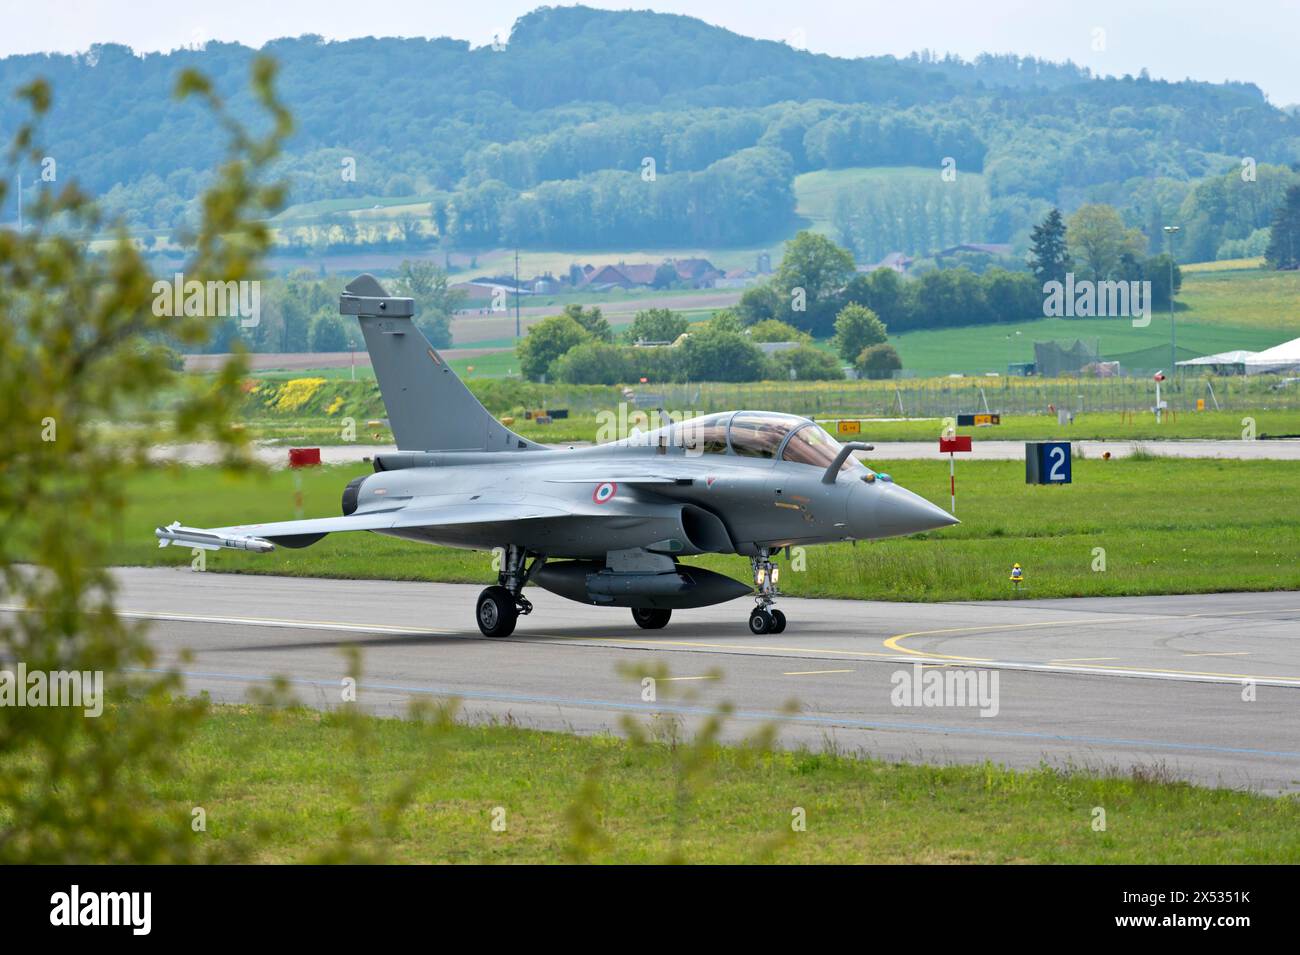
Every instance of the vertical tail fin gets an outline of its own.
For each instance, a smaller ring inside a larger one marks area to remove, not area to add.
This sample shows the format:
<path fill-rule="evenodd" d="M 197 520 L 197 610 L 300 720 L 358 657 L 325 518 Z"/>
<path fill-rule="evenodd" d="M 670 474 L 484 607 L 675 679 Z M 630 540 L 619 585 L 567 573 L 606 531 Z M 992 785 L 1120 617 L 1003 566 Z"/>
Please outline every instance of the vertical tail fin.
<path fill-rule="evenodd" d="M 412 298 L 391 297 L 371 274 L 362 274 L 349 283 L 340 297 L 340 313 L 358 317 L 398 449 L 420 451 L 470 450 L 475 451 L 531 450 L 542 447 L 504 428 L 477 400 L 413 323 L 414 305 Z"/>

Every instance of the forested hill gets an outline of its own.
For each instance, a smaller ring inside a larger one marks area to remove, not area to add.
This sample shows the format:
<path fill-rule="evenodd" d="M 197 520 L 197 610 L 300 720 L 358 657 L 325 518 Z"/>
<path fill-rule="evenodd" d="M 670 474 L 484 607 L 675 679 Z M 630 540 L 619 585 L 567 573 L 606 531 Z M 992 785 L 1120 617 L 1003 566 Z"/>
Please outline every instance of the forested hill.
<path fill-rule="evenodd" d="M 293 201 L 363 196 L 445 196 L 442 227 L 463 245 L 682 241 L 739 243 L 762 241 L 788 226 L 793 209 L 792 178 L 800 172 L 856 166 L 938 166 L 950 156 L 961 170 L 985 172 L 989 234 L 968 238 L 1000 241 L 1022 231 L 1046 203 L 1075 204 L 1086 194 L 1124 205 L 1144 179 L 1180 183 L 1227 171 L 1243 157 L 1284 164 L 1300 160 L 1300 118 L 1273 107 L 1252 84 L 1165 83 L 1141 77 L 1097 79 L 1079 67 L 1014 57 L 982 57 L 972 63 L 924 56 L 839 59 L 747 38 L 684 16 L 541 7 L 517 21 L 507 44 L 498 50 L 449 39 L 365 39 L 332 43 L 313 36 L 273 41 L 263 49 L 281 63 L 280 87 L 298 122 L 283 168 L 293 182 Z M 28 55 L 0 59 L 0 130 L 12 130 L 25 114 L 13 91 L 38 74 L 52 81 L 56 104 L 41 137 L 63 176 L 75 177 L 136 224 L 172 229 L 189 216 L 200 173 L 216 163 L 219 134 L 198 105 L 177 105 L 169 96 L 179 69 L 193 65 L 211 76 L 242 113 L 253 115 L 244 87 L 254 49 L 213 42 L 202 49 L 136 56 L 129 48 L 104 44 L 79 55 Z M 640 189 L 644 157 L 655 159 L 659 195 Z M 357 159 L 355 183 L 338 174 L 345 157 Z"/>

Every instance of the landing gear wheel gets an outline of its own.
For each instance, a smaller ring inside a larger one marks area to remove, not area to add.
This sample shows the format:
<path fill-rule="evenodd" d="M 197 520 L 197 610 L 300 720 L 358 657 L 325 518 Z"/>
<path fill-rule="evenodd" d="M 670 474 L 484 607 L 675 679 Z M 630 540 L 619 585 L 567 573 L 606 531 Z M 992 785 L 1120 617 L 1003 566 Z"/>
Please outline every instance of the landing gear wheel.
<path fill-rule="evenodd" d="M 504 586 L 492 586 L 485 589 L 479 596 L 476 609 L 476 620 L 483 635 L 492 638 L 509 636 L 515 628 L 518 614 L 515 599 Z"/>
<path fill-rule="evenodd" d="M 774 609 L 769 612 L 773 622 L 770 632 L 774 634 L 778 634 L 784 631 L 786 627 L 786 617 L 782 611 L 777 609 Z"/>
<path fill-rule="evenodd" d="M 764 609 L 756 608 L 751 614 L 749 618 L 749 625 L 751 632 L 756 635 L 760 635 L 772 632 L 775 625 L 773 615 Z"/>
<path fill-rule="evenodd" d="M 663 628 L 669 621 L 671 617 L 671 609 L 645 608 L 633 608 L 631 612 L 634 620 L 641 628 L 651 630 Z"/>

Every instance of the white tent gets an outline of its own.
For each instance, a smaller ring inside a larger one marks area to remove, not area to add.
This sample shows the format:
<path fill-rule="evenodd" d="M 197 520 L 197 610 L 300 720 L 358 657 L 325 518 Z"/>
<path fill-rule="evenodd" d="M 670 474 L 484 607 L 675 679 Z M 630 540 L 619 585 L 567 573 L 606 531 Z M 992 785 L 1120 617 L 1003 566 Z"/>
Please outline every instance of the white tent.
<path fill-rule="evenodd" d="M 1259 374 L 1285 371 L 1289 369 L 1300 369 L 1300 337 L 1260 352 L 1253 352 L 1245 350 L 1235 350 L 1176 362 L 1179 367 L 1237 366 L 1247 374 Z"/>
<path fill-rule="evenodd" d="M 1243 365 L 1255 356 L 1255 352 L 1244 350 L 1235 350 L 1176 362 L 1178 366 L 1210 366 L 1233 365 Z"/>
<path fill-rule="evenodd" d="M 1254 354 L 1247 358 L 1244 363 L 1247 374 L 1258 374 L 1285 371 L 1291 369 L 1300 369 L 1300 337 Z"/>

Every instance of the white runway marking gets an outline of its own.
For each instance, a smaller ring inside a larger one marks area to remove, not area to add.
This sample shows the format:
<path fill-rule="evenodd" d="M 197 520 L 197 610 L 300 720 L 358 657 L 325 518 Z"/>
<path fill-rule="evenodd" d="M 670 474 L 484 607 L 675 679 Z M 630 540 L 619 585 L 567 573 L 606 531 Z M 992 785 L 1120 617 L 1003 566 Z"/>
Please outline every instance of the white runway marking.
<path fill-rule="evenodd" d="M 695 642 L 653 642 L 621 637 L 574 638 L 548 634 L 534 635 L 522 633 L 518 636 L 534 637 L 534 642 L 550 642 L 579 646 L 619 646 L 650 651 L 671 650 L 675 643 L 697 648 L 723 652 L 757 652 L 776 657 L 797 657 L 829 652 L 844 657 L 929 666 L 963 666 L 974 669 L 990 669 L 1165 680 L 1200 683 L 1235 684 L 1251 683 L 1259 686 L 1300 687 L 1300 677 L 1269 677 L 1260 675 L 1204 673 L 1136 667 L 1077 665 L 1062 661 L 1040 662 L 1007 660 L 970 660 L 928 656 L 922 651 L 912 651 L 913 655 L 888 657 L 874 652 L 810 647 L 763 647 Z M 476 634 L 444 629 L 352 624 L 342 622 L 275 618 L 184 614 L 120 609 L 121 616 L 135 619 L 377 634 L 416 635 L 437 634 L 469 640 L 485 639 Z M 679 681 L 710 680 L 711 676 L 667 678 Z M 0 606 L 0 611 L 19 611 L 23 608 Z M 805 671 L 809 675 L 819 671 Z"/>

